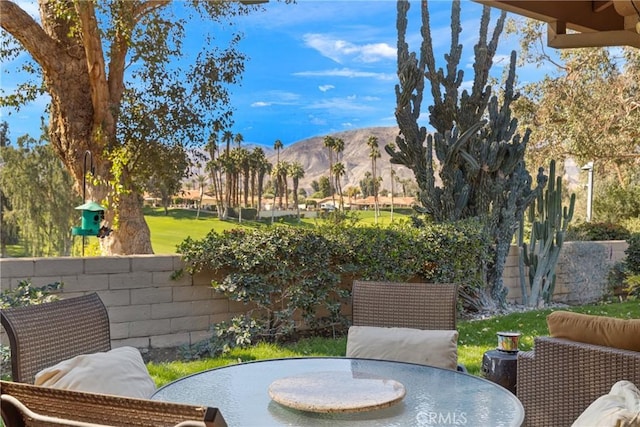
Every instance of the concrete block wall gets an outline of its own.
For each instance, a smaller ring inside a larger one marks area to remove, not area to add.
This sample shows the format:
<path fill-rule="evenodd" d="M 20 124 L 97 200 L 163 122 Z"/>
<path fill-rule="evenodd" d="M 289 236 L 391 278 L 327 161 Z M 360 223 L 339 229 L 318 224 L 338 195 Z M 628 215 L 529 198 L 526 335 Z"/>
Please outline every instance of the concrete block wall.
<path fill-rule="evenodd" d="M 233 303 L 212 289 L 210 276 L 200 274 L 192 276 L 185 274 L 176 279 L 171 279 L 175 272 L 184 267 L 179 255 L 139 255 L 135 256 L 81 258 L 30 258 L 0 259 L 0 289 L 15 288 L 20 280 L 29 279 L 33 285 L 39 286 L 55 282 L 63 282 L 62 298 L 77 296 L 96 291 L 107 307 L 110 319 L 112 343 L 114 347 L 128 345 L 140 348 L 164 348 L 196 343 L 210 336 L 209 328 L 212 323 L 228 320 L 246 309 L 241 304 Z"/>
<path fill-rule="evenodd" d="M 556 284 L 553 301 L 571 304 L 582 304 L 599 300 L 607 292 L 607 274 L 612 266 L 626 257 L 625 251 L 629 244 L 624 241 L 574 242 L 564 242 L 556 271 Z M 507 300 L 512 303 L 522 303 L 522 293 L 520 283 L 518 247 L 512 246 L 510 250 L 503 275 L 504 284 L 508 291 Z"/>
<path fill-rule="evenodd" d="M 0 259 L 0 289 L 14 288 L 21 280 L 29 279 L 36 286 L 58 281 L 64 283 L 62 299 L 97 291 L 107 307 L 110 317 L 112 343 L 114 347 L 129 345 L 139 348 L 165 348 L 196 343 L 211 336 L 210 324 L 228 320 L 248 310 L 245 305 L 231 301 L 211 288 L 212 274 L 204 272 L 192 276 L 185 274 L 173 280 L 174 273 L 185 266 L 178 255 L 136 255 L 126 256 L 73 258 L 32 258 Z M 558 277 L 554 300 L 571 303 L 580 303 L 598 300 L 606 287 L 606 274 L 610 265 L 624 258 L 627 245 L 624 241 L 609 242 L 567 242 L 564 247 L 558 268 Z M 522 299 L 519 278 L 517 247 L 512 246 L 503 276 L 510 302 L 521 303 Z"/>

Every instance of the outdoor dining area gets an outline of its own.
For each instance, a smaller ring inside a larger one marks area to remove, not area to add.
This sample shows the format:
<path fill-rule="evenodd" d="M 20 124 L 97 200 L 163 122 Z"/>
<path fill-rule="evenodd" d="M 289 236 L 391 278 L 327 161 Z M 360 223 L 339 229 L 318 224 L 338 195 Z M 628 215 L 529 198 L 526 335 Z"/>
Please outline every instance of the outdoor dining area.
<path fill-rule="evenodd" d="M 156 389 L 138 349 L 125 346 L 111 348 L 109 313 L 96 292 L 37 305 L 4 309 L 0 316 L 10 344 L 12 381 L 0 382 L 2 420 L 5 426 L 276 426 L 280 425 L 383 426 L 429 426 L 452 425 L 496 426 L 638 426 L 640 418 L 640 319 L 624 320 L 557 310 L 546 318 L 551 336 L 535 338 L 534 351 L 523 352 L 509 344 L 500 344 L 496 350 L 515 355 L 517 370 L 515 393 L 500 385 L 496 379 L 470 375 L 457 359 L 456 303 L 458 287 L 454 284 L 401 283 L 354 281 L 351 298 L 352 312 L 345 357 L 293 357 L 239 363 L 186 376 Z"/>

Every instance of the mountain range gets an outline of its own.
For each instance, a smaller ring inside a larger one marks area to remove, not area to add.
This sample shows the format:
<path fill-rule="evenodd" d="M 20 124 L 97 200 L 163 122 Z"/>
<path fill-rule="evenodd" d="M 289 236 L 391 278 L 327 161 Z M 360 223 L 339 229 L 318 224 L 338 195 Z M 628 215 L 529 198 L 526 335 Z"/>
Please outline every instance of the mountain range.
<path fill-rule="evenodd" d="M 341 183 L 343 190 L 351 186 L 359 188 L 360 182 L 371 169 L 370 148 L 366 145 L 370 136 L 377 137 L 381 156 L 377 161 L 377 174 L 382 177 L 381 189 L 391 190 L 391 166 L 399 180 L 409 179 L 415 181 L 412 171 L 402 165 L 391 165 L 389 156 L 383 147 L 390 143 L 395 143 L 395 139 L 399 132 L 398 127 L 371 127 L 352 130 L 331 134 L 335 138 L 341 138 L 344 142 L 344 150 L 340 154 L 339 160 L 344 164 L 346 172 Z M 280 161 L 293 162 L 298 162 L 302 165 L 306 175 L 300 179 L 299 187 L 306 189 L 308 194 L 312 193 L 311 185 L 312 181 L 319 181 L 320 177 L 329 175 L 329 149 L 324 146 L 324 136 L 317 136 L 293 143 L 280 150 L 279 157 Z M 269 161 L 276 165 L 278 155 L 274 149 L 265 149 Z M 394 181 L 394 192 L 400 192 L 398 184 Z"/>

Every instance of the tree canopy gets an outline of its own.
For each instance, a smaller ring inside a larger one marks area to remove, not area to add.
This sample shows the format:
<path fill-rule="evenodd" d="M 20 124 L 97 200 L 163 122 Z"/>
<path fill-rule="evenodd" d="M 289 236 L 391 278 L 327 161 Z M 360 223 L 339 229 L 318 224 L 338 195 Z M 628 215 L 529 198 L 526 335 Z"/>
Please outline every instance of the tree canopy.
<path fill-rule="evenodd" d="M 1 93 L 0 105 L 17 108 L 44 92 L 50 95 L 49 117 L 50 145 L 73 177 L 77 191 L 82 192 L 84 152 L 91 151 L 95 164 L 95 175 L 87 189 L 88 197 L 107 206 L 106 221 L 114 230 L 103 242 L 103 252 L 109 254 L 152 253 L 149 231 L 142 213 L 142 194 L 166 154 L 166 147 L 204 145 L 212 132 L 230 128 L 233 124 L 229 87 L 238 81 L 244 69 L 245 56 L 237 50 L 241 36 L 232 31 L 232 18 L 257 9 L 259 5 L 223 0 L 172 2 L 168 0 L 37 1 L 41 17 L 37 21 L 14 1 L 0 0 L 1 45 L 0 56 L 7 63 L 26 50 L 32 60 L 21 64 L 18 72 L 30 72 L 34 79 L 21 85 L 15 93 Z M 191 58 L 181 42 L 191 27 L 206 28 L 200 52 Z M 186 26 L 189 22 L 207 22 L 207 26 Z M 185 10 L 178 14 L 176 4 Z"/>
<path fill-rule="evenodd" d="M 71 254 L 73 240 L 71 234 L 71 228 L 76 221 L 79 212 L 73 209 L 82 203 L 82 198 L 68 190 L 72 184 L 72 179 L 46 142 L 46 131 L 40 142 L 26 135 L 19 137 L 15 144 L 11 144 L 6 136 L 7 126 L 4 122 L 0 128 L 0 137 L 3 141 L 0 145 L 0 185 L 3 203 L 0 225 L 3 241 L 1 256 L 5 256 L 5 246 L 10 230 L 17 230 L 28 256 L 67 256 Z"/>
<path fill-rule="evenodd" d="M 624 187 L 629 184 L 632 173 L 640 163 L 640 50 L 632 48 L 609 49 L 597 48 L 568 49 L 551 52 L 546 51 L 544 45 L 544 24 L 534 21 L 511 21 L 506 29 L 519 34 L 522 55 L 520 59 L 521 63 L 531 63 L 549 70 L 541 80 L 524 84 L 522 89 L 523 95 L 514 105 L 514 111 L 520 116 L 520 125 L 531 129 L 530 158 L 538 164 L 545 164 L 549 158 L 560 160 L 571 158 L 581 165 L 593 160 L 598 176 L 612 175 L 618 185 Z"/>

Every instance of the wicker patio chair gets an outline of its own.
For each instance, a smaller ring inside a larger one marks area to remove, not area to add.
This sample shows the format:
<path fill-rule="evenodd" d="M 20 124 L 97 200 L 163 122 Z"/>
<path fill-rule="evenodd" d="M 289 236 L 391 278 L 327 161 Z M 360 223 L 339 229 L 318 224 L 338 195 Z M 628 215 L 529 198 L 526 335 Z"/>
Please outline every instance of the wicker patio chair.
<path fill-rule="evenodd" d="M 220 411 L 216 408 L 197 406 L 82 392 L 42 387 L 21 383 L 0 381 L 1 405 L 2 419 L 6 427 L 46 427 L 58 425 L 65 426 L 90 427 L 104 426 L 117 427 L 226 427 L 226 423 Z"/>
<path fill-rule="evenodd" d="M 11 308 L 0 310 L 0 321 L 7 334 L 10 343 L 12 377 L 13 381 L 33 384 L 37 373 L 43 369 L 78 355 L 109 351 L 111 349 L 109 319 L 106 308 L 100 298 L 96 293 L 36 305 Z"/>
<path fill-rule="evenodd" d="M 456 330 L 456 323 L 457 285 L 449 284 L 403 283 L 363 281 L 354 281 L 352 291 L 352 325 L 357 326 L 400 327 L 428 330 Z"/>
<path fill-rule="evenodd" d="M 525 412 L 525 425 L 535 427 L 542 426 L 570 426 L 591 403 L 601 396 L 609 393 L 612 385 L 621 380 L 627 380 L 640 386 L 640 352 L 619 349 L 577 342 L 564 339 L 548 337 L 535 337 L 534 342 L 534 350 L 518 353 L 517 372 L 517 396 L 524 406 Z"/>
<path fill-rule="evenodd" d="M 352 289 L 352 325 L 357 326 L 394 327 L 411 328 L 425 330 L 456 330 L 457 301 L 457 284 L 412 283 L 361 281 L 354 281 Z M 467 372 L 466 368 L 458 363 L 457 371 Z"/>

